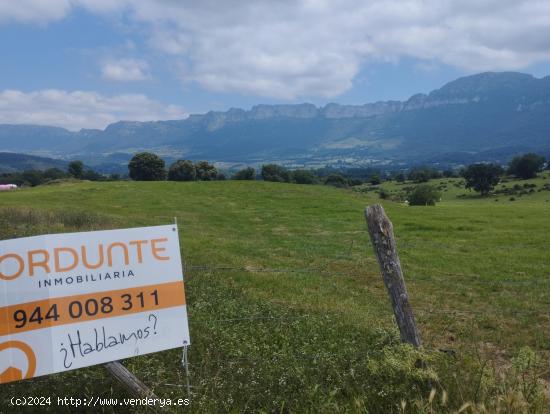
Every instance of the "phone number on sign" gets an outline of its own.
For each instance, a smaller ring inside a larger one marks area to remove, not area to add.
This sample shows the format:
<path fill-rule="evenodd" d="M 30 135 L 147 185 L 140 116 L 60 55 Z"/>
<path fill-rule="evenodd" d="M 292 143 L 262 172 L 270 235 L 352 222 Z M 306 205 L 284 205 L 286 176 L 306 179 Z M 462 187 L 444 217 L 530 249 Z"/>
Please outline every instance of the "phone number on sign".
<path fill-rule="evenodd" d="M 130 311 L 136 306 L 142 310 L 150 305 L 157 306 L 159 305 L 158 291 L 155 289 L 146 296 L 143 291 L 134 295 L 126 293 L 119 296 L 119 301 L 113 301 L 113 297 L 109 296 L 103 296 L 98 299 L 94 298 L 90 298 L 85 300 L 74 300 L 70 302 L 65 310 L 71 319 L 79 319 L 85 317 L 92 317 L 101 314 L 111 314 L 113 311 L 118 312 Z M 44 321 L 52 320 L 58 321 L 60 316 L 58 305 L 56 302 L 46 309 L 40 306 L 35 307 L 29 315 L 25 309 L 17 309 L 13 314 L 13 318 L 16 328 L 22 328 L 29 323 L 35 323 L 40 324 Z M 152 303 L 145 303 L 152 300 Z M 115 308 L 118 302 L 119 307 Z"/>

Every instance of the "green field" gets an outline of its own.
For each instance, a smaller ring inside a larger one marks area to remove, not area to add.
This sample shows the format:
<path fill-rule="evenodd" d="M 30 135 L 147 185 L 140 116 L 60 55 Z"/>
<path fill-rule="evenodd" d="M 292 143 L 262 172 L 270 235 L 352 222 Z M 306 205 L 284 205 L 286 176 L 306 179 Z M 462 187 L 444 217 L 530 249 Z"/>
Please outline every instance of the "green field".
<path fill-rule="evenodd" d="M 358 191 L 321 186 L 239 181 L 178 183 L 172 182 L 78 182 L 36 187 L 0 194 L 0 237 L 9 238 L 49 232 L 167 224 L 177 217 L 184 260 L 192 345 L 190 349 L 192 397 L 190 412 L 403 412 L 434 412 L 456 412 L 466 401 L 473 404 L 462 412 L 495 412 L 497 404 L 511 412 L 547 412 L 550 374 L 550 186 L 550 174 L 546 173 L 535 180 L 506 182 L 500 185 L 537 184 L 520 195 L 501 194 L 482 199 L 458 185 L 459 179 L 434 180 L 432 184 L 442 186 L 442 200 L 436 207 L 411 207 L 396 201 L 380 200 L 375 188 Z M 425 345 L 421 352 L 401 344 L 367 232 L 363 212 L 367 205 L 381 202 L 393 223 L 406 282 Z M 4 399 L 12 395 L 127 395 L 100 366 L 0 387 L 0 412 L 9 412 Z M 187 396 L 179 349 L 129 360 L 124 362 L 160 396 Z M 412 183 L 389 182 L 381 186 L 395 196 Z M 433 388 L 436 398 L 428 398 Z"/>

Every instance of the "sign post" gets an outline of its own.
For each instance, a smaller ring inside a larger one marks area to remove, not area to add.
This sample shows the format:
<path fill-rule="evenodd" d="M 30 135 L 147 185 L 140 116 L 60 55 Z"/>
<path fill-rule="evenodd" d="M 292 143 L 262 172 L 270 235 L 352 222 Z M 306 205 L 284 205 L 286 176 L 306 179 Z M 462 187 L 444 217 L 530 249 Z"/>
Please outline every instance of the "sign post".
<path fill-rule="evenodd" d="M 8 382 L 70 370 L 179 347 L 190 344 L 181 260 L 177 228 L 176 224 L 164 226 L 49 235 L 0 241 L 0 383 Z"/>

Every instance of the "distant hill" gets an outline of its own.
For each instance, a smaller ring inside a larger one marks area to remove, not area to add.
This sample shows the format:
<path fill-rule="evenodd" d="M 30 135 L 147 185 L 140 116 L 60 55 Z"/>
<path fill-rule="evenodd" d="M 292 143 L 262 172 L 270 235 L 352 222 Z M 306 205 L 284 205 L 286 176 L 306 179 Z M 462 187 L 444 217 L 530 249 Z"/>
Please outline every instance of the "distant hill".
<path fill-rule="evenodd" d="M 73 132 L 60 128 L 20 125 L 0 125 L 0 150 L 45 154 L 49 156 L 82 159 L 91 165 L 123 165 L 137 150 L 152 150 L 169 159 L 181 158 L 202 159 L 228 163 L 246 163 L 279 162 L 291 165 L 321 166 L 325 165 L 410 164 L 443 161 L 450 164 L 485 160 L 505 161 L 518 152 L 535 151 L 550 156 L 550 76 L 538 79 L 530 75 L 512 72 L 496 73 L 489 72 L 457 79 L 428 94 L 417 94 L 405 101 L 391 101 L 354 105 L 329 104 L 320 108 L 311 104 L 285 105 L 257 105 L 250 110 L 234 109 L 191 116 L 183 120 L 148 122 L 118 122 L 110 125 L 104 130 L 84 130 Z"/>
<path fill-rule="evenodd" d="M 51 168 L 58 168 L 66 171 L 68 162 L 61 160 L 23 154 L 4 152 L 0 152 L 0 173 L 6 173 L 27 170 L 45 170 Z"/>

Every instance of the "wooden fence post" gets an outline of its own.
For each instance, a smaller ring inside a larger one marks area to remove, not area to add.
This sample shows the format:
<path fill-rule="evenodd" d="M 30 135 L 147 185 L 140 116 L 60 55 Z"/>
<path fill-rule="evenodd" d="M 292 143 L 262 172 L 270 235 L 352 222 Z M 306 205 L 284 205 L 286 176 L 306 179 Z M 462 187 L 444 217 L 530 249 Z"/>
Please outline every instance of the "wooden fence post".
<path fill-rule="evenodd" d="M 399 328 L 402 342 L 409 343 L 416 347 L 421 347 L 421 339 L 409 301 L 404 279 L 397 251 L 392 224 L 381 205 L 378 204 L 367 207 L 365 211 L 365 215 L 371 240 L 379 263 L 383 279 L 389 295 L 397 324 Z"/>
<path fill-rule="evenodd" d="M 125 367 L 121 363 L 117 361 L 114 361 L 103 364 L 103 365 L 111 375 L 124 385 L 130 392 L 140 398 L 158 398 L 154 393 L 133 374 Z"/>

